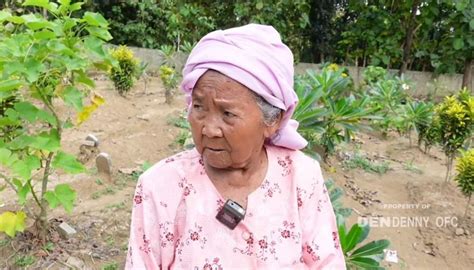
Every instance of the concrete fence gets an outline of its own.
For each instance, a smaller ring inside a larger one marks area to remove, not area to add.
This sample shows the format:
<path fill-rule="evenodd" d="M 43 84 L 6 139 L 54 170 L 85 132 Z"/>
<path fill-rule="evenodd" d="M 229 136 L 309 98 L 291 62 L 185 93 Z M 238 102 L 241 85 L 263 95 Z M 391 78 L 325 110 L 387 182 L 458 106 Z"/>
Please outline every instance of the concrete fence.
<path fill-rule="evenodd" d="M 407 71 L 404 76 L 410 83 L 413 87 L 410 90 L 412 95 L 417 96 L 422 96 L 431 95 L 436 97 L 440 97 L 454 93 L 461 89 L 463 74 L 441 75 L 435 78 L 431 72 Z M 134 52 L 136 57 L 143 61 L 148 63 L 148 68 L 152 70 L 158 69 L 164 62 L 164 57 L 158 50 L 142 48 L 130 47 Z M 365 68 L 359 67 L 348 66 L 349 74 L 353 79 L 356 86 L 362 81 L 362 75 Z M 300 63 L 295 66 L 295 74 L 303 74 L 308 69 L 320 70 L 320 64 Z M 176 65 L 177 69 L 181 70 L 185 61 L 187 56 L 182 53 L 178 53 L 172 60 Z M 473 93 L 474 85 L 474 74 L 473 75 L 468 87 Z M 393 73 L 399 72 L 398 70 L 388 70 Z M 474 69 L 470 71 L 474 73 Z"/>

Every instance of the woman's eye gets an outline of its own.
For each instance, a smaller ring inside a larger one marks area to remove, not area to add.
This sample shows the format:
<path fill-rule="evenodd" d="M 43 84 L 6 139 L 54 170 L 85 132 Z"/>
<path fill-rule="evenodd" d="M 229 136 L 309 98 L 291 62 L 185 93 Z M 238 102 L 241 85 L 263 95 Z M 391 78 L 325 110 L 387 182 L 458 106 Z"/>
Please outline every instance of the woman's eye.
<path fill-rule="evenodd" d="M 193 108 L 196 109 L 200 109 L 203 107 L 201 105 L 197 104 L 193 104 Z"/>
<path fill-rule="evenodd" d="M 228 111 L 225 111 L 224 114 L 226 117 L 235 117 L 236 115 Z"/>

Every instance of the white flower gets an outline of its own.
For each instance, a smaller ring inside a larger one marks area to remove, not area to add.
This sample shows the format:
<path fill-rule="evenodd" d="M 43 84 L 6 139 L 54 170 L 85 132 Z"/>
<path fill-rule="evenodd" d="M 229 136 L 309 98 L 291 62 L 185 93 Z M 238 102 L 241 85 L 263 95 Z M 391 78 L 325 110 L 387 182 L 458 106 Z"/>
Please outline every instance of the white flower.
<path fill-rule="evenodd" d="M 410 87 L 408 87 L 410 86 L 404 83 L 402 85 L 402 89 L 406 91 L 407 89 L 408 91 Z"/>

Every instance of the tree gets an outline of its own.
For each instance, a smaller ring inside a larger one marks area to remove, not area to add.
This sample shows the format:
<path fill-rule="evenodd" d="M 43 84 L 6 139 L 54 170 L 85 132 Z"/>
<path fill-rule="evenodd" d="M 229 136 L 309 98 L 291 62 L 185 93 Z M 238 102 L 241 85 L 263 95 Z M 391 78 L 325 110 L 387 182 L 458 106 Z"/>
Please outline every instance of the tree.
<path fill-rule="evenodd" d="M 26 0 L 22 5 L 46 11 L 48 17 L 43 17 L 43 13 L 33 13 L 17 16 L 6 10 L 0 11 L 0 74 L 0 102 L 15 96 L 13 104 L 8 105 L 0 116 L 0 125 L 3 133 L 6 127 L 15 127 L 19 131 L 0 138 L 0 178 L 17 193 L 19 206 L 27 211 L 28 215 L 34 218 L 38 237 L 45 243 L 48 230 L 48 208 L 64 207 L 67 212 L 71 212 L 77 194 L 68 184 L 58 184 L 51 190 L 49 181 L 51 173 L 55 170 L 61 170 L 67 173 L 83 173 L 84 168 L 73 155 L 63 152 L 61 146 L 61 139 L 64 130 L 73 126 L 73 121 L 69 116 L 59 115 L 56 100 L 59 99 L 77 111 L 77 125 L 86 120 L 95 109 L 103 103 L 103 99 L 91 90 L 95 85 L 86 72 L 92 68 L 108 69 L 114 61 L 102 47 L 104 42 L 111 39 L 107 26 L 107 22 L 100 14 L 87 12 L 79 18 L 70 15 L 81 9 L 82 2 L 72 3 L 68 0 L 60 0 L 60 5 L 46 0 Z M 16 232 L 24 230 L 26 214 L 20 210 L 15 213 L 7 211 L 0 215 L 0 230 L 13 237 Z M 30 209 L 26 204 L 28 194 L 33 197 L 36 207 Z M 91 105 L 83 106 L 83 98 L 91 95 Z"/>

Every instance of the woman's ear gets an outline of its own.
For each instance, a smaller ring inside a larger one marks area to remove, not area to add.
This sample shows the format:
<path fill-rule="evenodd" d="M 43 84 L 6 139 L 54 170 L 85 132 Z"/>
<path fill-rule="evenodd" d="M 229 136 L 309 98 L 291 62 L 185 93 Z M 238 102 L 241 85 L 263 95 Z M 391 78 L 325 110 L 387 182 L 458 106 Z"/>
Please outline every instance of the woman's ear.
<path fill-rule="evenodd" d="M 270 124 L 265 124 L 266 127 L 265 128 L 264 134 L 265 138 L 271 138 L 277 131 L 280 127 L 282 121 L 283 115 L 283 113 L 280 113 L 278 117 Z"/>

